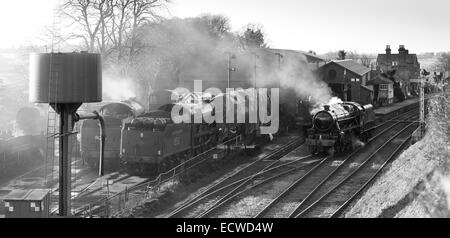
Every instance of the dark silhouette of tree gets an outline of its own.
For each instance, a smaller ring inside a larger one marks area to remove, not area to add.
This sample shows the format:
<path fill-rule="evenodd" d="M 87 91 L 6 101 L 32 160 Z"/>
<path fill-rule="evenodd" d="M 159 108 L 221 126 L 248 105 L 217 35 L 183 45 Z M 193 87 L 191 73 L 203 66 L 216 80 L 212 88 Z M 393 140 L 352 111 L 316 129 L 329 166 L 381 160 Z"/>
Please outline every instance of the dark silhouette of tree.
<path fill-rule="evenodd" d="M 347 52 L 344 50 L 340 50 L 338 53 L 338 59 L 341 60 L 345 60 L 347 55 Z"/>
<path fill-rule="evenodd" d="M 242 43 L 246 46 L 252 48 L 267 48 L 267 45 L 265 39 L 265 34 L 262 26 L 254 24 L 248 24 L 246 27 L 245 31 L 240 36 Z"/>

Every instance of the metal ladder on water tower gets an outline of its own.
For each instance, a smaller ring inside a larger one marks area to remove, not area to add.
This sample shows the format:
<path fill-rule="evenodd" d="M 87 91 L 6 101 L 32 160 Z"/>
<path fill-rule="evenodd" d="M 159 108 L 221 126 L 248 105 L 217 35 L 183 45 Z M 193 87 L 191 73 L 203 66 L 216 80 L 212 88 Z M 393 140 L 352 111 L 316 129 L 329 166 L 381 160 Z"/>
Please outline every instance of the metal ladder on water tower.
<path fill-rule="evenodd" d="M 58 150 L 59 146 L 57 143 L 60 140 L 56 140 L 56 137 L 58 133 L 59 122 L 57 113 L 49 106 L 48 110 L 47 121 L 47 133 L 46 160 L 46 170 L 49 172 L 46 172 L 46 183 L 47 183 L 53 179 L 54 171 L 54 167 L 57 150 Z M 49 177 L 50 174 L 50 179 Z"/>
<path fill-rule="evenodd" d="M 54 176 L 55 162 L 55 158 L 59 156 L 59 142 L 58 138 L 59 130 L 59 124 L 58 115 L 49 104 L 47 115 L 47 133 L 46 163 L 46 184 L 49 185 L 48 183 L 53 180 Z M 52 55 L 51 59 L 50 74 L 50 78 L 48 88 L 49 102 L 56 101 L 58 94 L 58 87 L 59 67 L 58 60 L 54 60 L 55 55 Z M 54 95 L 53 99 L 50 95 Z M 50 165 L 50 173 L 48 168 Z M 51 176 L 49 180 L 49 175 Z"/>

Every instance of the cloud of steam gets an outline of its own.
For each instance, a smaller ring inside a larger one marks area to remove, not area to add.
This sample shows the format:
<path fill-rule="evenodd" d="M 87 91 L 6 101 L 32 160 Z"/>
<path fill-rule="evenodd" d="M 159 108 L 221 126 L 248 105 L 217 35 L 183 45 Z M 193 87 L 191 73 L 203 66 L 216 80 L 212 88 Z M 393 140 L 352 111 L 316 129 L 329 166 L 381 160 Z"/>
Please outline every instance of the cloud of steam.
<path fill-rule="evenodd" d="M 107 101 L 121 101 L 130 99 L 136 97 L 136 81 L 130 77 L 124 76 L 112 68 L 103 71 L 103 99 Z"/>
<path fill-rule="evenodd" d="M 204 90 L 213 87 L 218 88 L 224 91 L 227 86 L 228 76 L 228 62 L 230 54 L 236 55 L 231 61 L 231 67 L 235 69 L 230 75 L 232 88 L 253 88 L 256 84 L 258 88 L 269 88 L 282 87 L 282 92 L 280 102 L 292 101 L 292 96 L 310 100 L 314 104 L 326 103 L 332 98 L 331 91 L 325 83 L 318 79 L 308 66 L 308 62 L 305 56 L 297 52 L 289 51 L 280 52 L 284 55 L 280 65 L 279 58 L 275 52 L 265 49 L 250 49 L 242 45 L 234 33 L 219 33 L 212 29 L 200 18 L 177 19 L 175 18 L 147 26 L 143 31 L 143 42 L 150 47 L 141 52 L 137 62 L 146 62 L 136 67 L 137 75 L 147 82 L 151 82 L 151 89 L 173 89 L 177 87 L 184 87 L 193 91 L 194 80 L 202 80 Z M 149 90 L 137 94 L 147 94 Z M 146 95 L 138 95 L 139 99 Z"/>
<path fill-rule="evenodd" d="M 307 61 L 306 56 L 297 52 L 286 51 L 282 51 L 282 60 L 280 64 L 277 58 L 280 57 L 271 52 L 260 52 L 263 58 L 263 68 L 261 69 L 264 73 L 261 79 L 267 84 L 273 84 L 275 82 L 279 81 L 279 86 L 283 89 L 290 89 L 294 91 L 297 97 L 300 97 L 304 99 L 309 99 L 314 104 L 319 104 L 328 102 L 331 98 L 331 91 L 327 84 L 317 78 L 310 68 Z"/>
<path fill-rule="evenodd" d="M 16 119 L 14 125 L 13 136 L 17 137 L 21 136 L 30 135 L 38 135 L 44 132 L 45 128 L 45 122 L 43 112 L 39 108 L 35 107 L 24 107 L 19 110 L 16 116 Z"/>

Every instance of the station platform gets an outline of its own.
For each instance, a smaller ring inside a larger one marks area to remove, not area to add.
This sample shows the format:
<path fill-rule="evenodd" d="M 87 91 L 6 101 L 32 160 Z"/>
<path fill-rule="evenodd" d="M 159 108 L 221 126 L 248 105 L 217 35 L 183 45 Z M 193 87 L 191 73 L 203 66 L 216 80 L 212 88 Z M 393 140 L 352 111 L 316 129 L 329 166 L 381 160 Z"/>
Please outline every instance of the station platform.
<path fill-rule="evenodd" d="M 385 107 L 378 108 L 374 110 L 375 114 L 379 119 L 384 120 L 389 119 L 407 111 L 408 111 L 415 107 L 418 107 L 420 102 L 420 98 L 411 98 L 413 99 L 408 99 L 402 102 L 396 103 L 392 105 Z M 427 100 L 435 95 L 436 94 L 428 94 L 430 95 L 425 95 L 425 99 Z"/>

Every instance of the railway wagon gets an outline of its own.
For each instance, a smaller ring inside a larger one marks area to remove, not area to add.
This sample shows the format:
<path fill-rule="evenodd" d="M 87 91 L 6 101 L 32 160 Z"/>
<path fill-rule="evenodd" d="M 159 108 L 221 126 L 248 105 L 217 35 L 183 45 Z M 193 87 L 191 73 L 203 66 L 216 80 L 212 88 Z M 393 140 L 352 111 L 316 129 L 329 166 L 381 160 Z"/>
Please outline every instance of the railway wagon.
<path fill-rule="evenodd" d="M 104 156 L 105 168 L 108 171 L 114 171 L 120 169 L 120 145 L 122 126 L 122 120 L 129 118 L 134 118 L 144 113 L 144 107 L 137 102 L 130 100 L 113 103 L 108 103 L 100 108 L 99 113 L 104 119 L 105 122 L 106 136 Z M 100 131 L 100 127 L 96 121 L 86 120 L 81 124 L 81 136 L 80 140 L 81 154 L 83 161 L 87 162 L 89 166 L 95 169 L 98 169 L 100 138 L 99 139 Z"/>
<path fill-rule="evenodd" d="M 308 130 L 308 135 L 306 142 L 309 146 L 312 153 L 327 153 L 332 154 L 337 153 L 341 153 L 352 150 L 363 142 L 367 142 L 370 137 L 370 128 L 375 124 L 375 115 L 372 105 L 363 105 L 353 102 L 344 102 L 329 105 L 325 105 L 318 109 L 316 111 L 313 115 L 313 127 Z"/>

